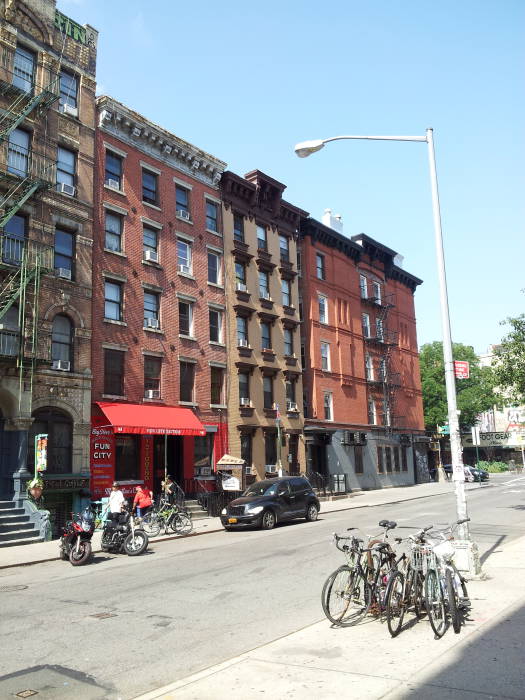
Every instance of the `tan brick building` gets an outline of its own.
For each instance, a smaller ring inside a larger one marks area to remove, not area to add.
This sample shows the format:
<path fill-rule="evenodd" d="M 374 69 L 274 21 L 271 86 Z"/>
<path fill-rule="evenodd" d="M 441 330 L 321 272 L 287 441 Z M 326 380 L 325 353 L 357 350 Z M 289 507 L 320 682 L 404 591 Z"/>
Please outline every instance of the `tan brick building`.
<path fill-rule="evenodd" d="M 25 0 L 0 3 L 0 49 L 3 57 L 0 72 L 0 99 L 3 112 L 0 127 L 0 500 L 13 499 L 24 505 L 26 480 L 34 472 L 34 435 L 48 436 L 44 500 L 56 527 L 72 509 L 79 506 L 89 484 L 88 462 L 91 376 L 91 283 L 95 81 L 97 30 L 79 25 L 56 10 L 56 0 Z"/>
<path fill-rule="evenodd" d="M 297 265 L 297 235 L 303 211 L 283 200 L 282 196 L 285 186 L 256 169 L 242 178 L 229 171 L 224 173 L 221 183 L 226 277 L 226 295 L 229 347 L 229 385 L 228 404 L 229 426 L 229 453 L 245 460 L 244 482 L 278 474 L 280 469 L 294 475 L 305 470 L 303 433 L 302 386 L 300 359 L 298 272 Z"/>

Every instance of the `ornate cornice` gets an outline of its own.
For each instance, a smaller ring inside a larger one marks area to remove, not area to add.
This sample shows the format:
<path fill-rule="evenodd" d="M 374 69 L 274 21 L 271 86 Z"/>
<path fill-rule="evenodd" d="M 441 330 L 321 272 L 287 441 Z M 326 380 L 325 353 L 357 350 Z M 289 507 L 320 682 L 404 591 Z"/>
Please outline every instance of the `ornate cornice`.
<path fill-rule="evenodd" d="M 314 219 L 310 218 L 302 221 L 301 230 L 302 237 L 310 236 L 313 242 L 318 241 L 328 247 L 334 248 L 340 251 L 345 255 L 356 262 L 359 262 L 362 254 L 362 249 L 357 243 L 329 227 Z"/>
<path fill-rule="evenodd" d="M 141 115 L 108 96 L 102 96 L 96 99 L 98 114 L 98 124 L 100 129 L 148 155 L 149 155 L 173 168 L 210 186 L 217 187 L 227 164 L 151 122 Z"/>

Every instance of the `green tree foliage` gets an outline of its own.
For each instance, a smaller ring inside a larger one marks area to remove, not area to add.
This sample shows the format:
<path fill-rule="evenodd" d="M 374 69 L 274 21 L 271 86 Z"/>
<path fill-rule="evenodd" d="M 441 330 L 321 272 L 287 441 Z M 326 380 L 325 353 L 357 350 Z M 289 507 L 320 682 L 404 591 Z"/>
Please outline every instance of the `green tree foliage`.
<path fill-rule="evenodd" d="M 509 318 L 503 323 L 511 326 L 511 332 L 504 337 L 501 344 L 496 350 L 497 361 L 494 367 L 494 372 L 497 386 L 508 402 L 509 399 L 517 405 L 525 403 L 525 313 L 515 318 Z"/>
<path fill-rule="evenodd" d="M 494 393 L 494 373 L 489 367 L 480 367 L 478 359 L 472 347 L 457 343 L 453 343 L 453 359 L 469 361 L 470 367 L 470 379 L 456 379 L 457 406 L 461 413 L 459 417 L 461 429 L 468 428 L 476 424 L 476 418 L 478 414 L 490 408 L 497 402 Z M 448 417 L 442 342 L 435 342 L 423 345 L 420 352 L 420 363 L 424 409 L 425 426 L 429 430 L 436 431 L 436 425 L 442 425 L 448 422 Z"/>

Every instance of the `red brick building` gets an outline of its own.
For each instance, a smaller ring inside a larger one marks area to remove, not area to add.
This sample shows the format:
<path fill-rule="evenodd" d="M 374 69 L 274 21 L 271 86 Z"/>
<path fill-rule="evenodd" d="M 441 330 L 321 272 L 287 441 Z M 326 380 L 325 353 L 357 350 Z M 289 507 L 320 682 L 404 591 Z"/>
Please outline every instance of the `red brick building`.
<path fill-rule="evenodd" d="M 364 489 L 412 483 L 426 476 L 426 452 L 413 294 L 421 280 L 402 269 L 398 253 L 363 234 L 349 238 L 343 235 L 341 223 L 329 215 L 327 220 L 334 228 L 309 218 L 303 222 L 301 233 L 302 354 L 305 413 L 305 437 L 308 472 L 343 489 Z"/>
<path fill-rule="evenodd" d="M 227 448 L 226 383 L 227 353 L 226 349 L 223 247 L 220 201 L 217 186 L 226 164 L 159 127 L 108 96 L 97 98 L 98 120 L 95 174 L 95 234 L 93 262 L 93 312 L 95 320 L 93 335 L 93 421 L 91 458 L 92 488 L 96 496 L 103 495 L 113 479 L 123 482 L 128 491 L 139 481 L 157 490 L 166 470 L 187 493 L 193 491 L 195 476 L 212 478 L 213 466 Z"/>

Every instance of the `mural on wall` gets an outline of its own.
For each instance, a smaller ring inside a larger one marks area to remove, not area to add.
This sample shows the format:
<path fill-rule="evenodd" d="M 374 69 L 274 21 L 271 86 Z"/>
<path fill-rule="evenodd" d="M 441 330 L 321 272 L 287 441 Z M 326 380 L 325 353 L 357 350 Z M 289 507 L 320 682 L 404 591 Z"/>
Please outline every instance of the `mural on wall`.
<path fill-rule="evenodd" d="M 430 481 L 430 476 L 428 460 L 428 456 L 426 450 L 426 446 L 422 446 L 414 445 L 414 454 L 417 473 L 417 483 L 424 483 Z"/>

